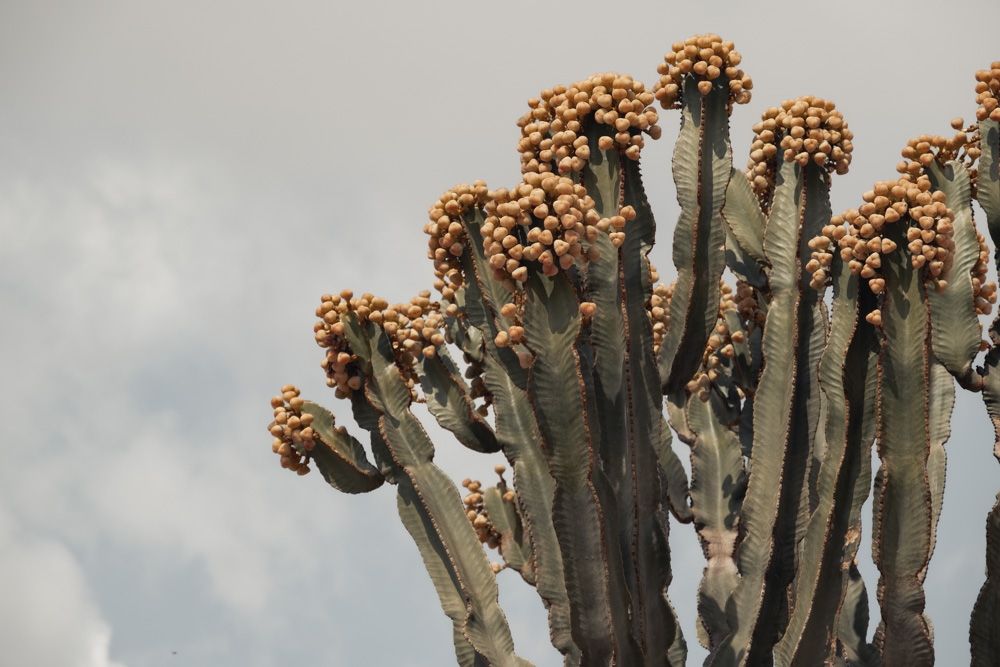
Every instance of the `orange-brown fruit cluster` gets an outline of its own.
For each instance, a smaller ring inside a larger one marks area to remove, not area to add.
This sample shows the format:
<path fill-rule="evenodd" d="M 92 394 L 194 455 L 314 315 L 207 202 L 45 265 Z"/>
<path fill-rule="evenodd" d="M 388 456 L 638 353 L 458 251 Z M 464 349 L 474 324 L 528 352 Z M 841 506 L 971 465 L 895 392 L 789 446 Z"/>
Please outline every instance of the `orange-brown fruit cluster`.
<path fill-rule="evenodd" d="M 738 309 L 733 297 L 733 289 L 720 280 L 720 296 L 718 317 L 715 328 L 710 335 L 703 353 L 703 360 L 702 367 L 686 385 L 687 390 L 704 402 L 710 398 L 712 386 L 724 372 L 723 365 L 723 358 L 730 359 L 735 356 L 735 349 L 732 344 L 745 342 L 745 334 L 741 331 L 731 332 L 725 317 L 726 311 Z"/>
<path fill-rule="evenodd" d="M 341 316 L 350 311 L 358 312 L 358 317 L 366 320 L 372 309 L 383 304 L 384 300 L 367 299 L 368 294 L 363 296 L 364 305 L 357 303 L 352 308 L 353 292 L 345 290 L 339 294 L 321 296 L 321 305 L 316 309 L 316 316 L 321 319 L 314 324 L 315 340 L 320 347 L 328 350 L 321 364 L 327 376 L 327 385 L 334 388 L 336 398 L 348 398 L 352 392 L 361 388 L 363 381 L 363 374 L 356 363 L 356 358 L 344 333 L 345 325 L 341 320 Z"/>
<path fill-rule="evenodd" d="M 463 499 L 467 515 L 475 530 L 480 542 L 493 549 L 502 548 L 501 535 L 495 528 L 490 519 L 485 506 L 482 484 L 477 480 L 465 479 L 462 483 L 463 487 L 467 489 L 468 493 Z M 516 496 L 513 490 L 508 488 L 503 477 L 506 467 L 502 464 L 497 464 L 494 469 L 500 479 L 501 488 L 507 489 L 503 492 L 503 500 L 512 504 L 516 503 Z M 494 567 L 494 573 L 498 572 L 502 568 Z"/>
<path fill-rule="evenodd" d="M 662 283 L 655 284 L 652 290 L 652 294 L 648 306 L 648 312 L 652 324 L 653 336 L 653 346 L 654 356 L 658 355 L 663 340 L 670 325 L 670 303 L 676 283 L 676 280 L 668 286 Z"/>
<path fill-rule="evenodd" d="M 992 62 L 990 70 L 983 70 L 977 71 L 975 76 L 977 81 L 975 89 L 977 94 L 976 103 L 980 105 L 977 110 L 976 115 L 977 120 L 982 121 L 988 119 L 1000 122 L 1000 62 Z"/>
<path fill-rule="evenodd" d="M 297 387 L 289 384 L 281 388 L 282 394 L 271 398 L 271 405 L 274 411 L 274 419 L 268 426 L 269 433 L 273 436 L 272 451 L 280 456 L 281 467 L 301 475 L 307 474 L 310 470 L 308 464 L 311 452 L 315 445 L 315 435 L 311 426 L 313 415 L 301 413 L 301 408 L 304 402 Z"/>
<path fill-rule="evenodd" d="M 444 193 L 428 210 L 429 220 L 423 231 L 429 235 L 428 257 L 434 261 L 435 287 L 446 301 L 453 302 L 455 291 L 463 285 L 464 277 L 462 272 L 461 257 L 468 241 L 462 221 L 465 213 L 473 207 L 483 207 L 491 195 L 484 181 L 476 180 L 471 186 L 465 183 L 459 184 Z"/>
<path fill-rule="evenodd" d="M 902 220 L 906 228 L 906 239 L 912 267 L 925 270 L 925 280 L 932 282 L 937 292 L 941 294 L 947 287 L 947 279 L 953 259 L 954 243 L 952 238 L 954 214 L 947 206 L 945 193 L 933 190 L 929 177 L 904 174 L 898 180 L 877 182 L 874 189 L 863 194 L 864 204 L 858 209 L 847 210 L 842 216 L 834 216 L 823 232 L 810 246 L 814 251 L 813 258 L 805 268 L 813 273 L 812 285 L 818 289 L 827 284 L 829 275 L 828 269 L 835 241 L 851 272 L 868 280 L 873 293 L 880 294 L 885 290 L 885 280 L 881 276 L 882 258 L 898 249 L 893 239 L 885 237 L 886 225 Z M 875 310 L 865 318 L 878 327 L 881 323 L 881 311 Z M 846 231 L 836 231 L 846 222 Z"/>
<path fill-rule="evenodd" d="M 525 346 L 525 330 L 520 319 L 523 312 L 523 303 L 517 302 L 511 302 L 506 304 L 501 308 L 500 315 L 513 323 L 506 328 L 499 331 L 493 341 L 499 347 L 511 347 L 517 353 L 520 365 L 525 369 L 530 368 L 534 361 L 534 354 Z M 597 305 L 592 302 L 581 302 L 578 307 L 584 323 L 589 323 L 597 311 Z"/>
<path fill-rule="evenodd" d="M 698 87 L 702 95 L 708 95 L 715 80 L 724 77 L 729 82 L 729 111 L 731 115 L 733 104 L 744 104 L 750 101 L 753 84 L 751 78 L 738 68 L 742 56 L 734 50 L 733 41 L 724 41 L 717 35 L 709 33 L 705 35 L 696 35 L 682 42 L 674 43 L 657 70 L 661 77 L 652 90 L 664 109 L 680 109 L 683 105 L 683 78 L 688 74 L 698 77 Z"/>
<path fill-rule="evenodd" d="M 501 307 L 499 315 L 506 321 L 511 323 L 505 329 L 501 329 L 495 337 L 493 342 L 499 347 L 511 347 L 518 356 L 520 365 L 526 369 L 531 367 L 535 357 L 525 345 L 525 331 L 522 325 L 521 318 L 523 311 L 523 292 L 514 292 L 514 302 L 508 302 Z"/>
<path fill-rule="evenodd" d="M 750 285 L 741 280 L 737 280 L 736 287 L 736 294 L 734 300 L 736 307 L 741 319 L 747 324 L 748 331 L 752 331 L 756 327 L 763 327 L 766 320 L 766 314 L 760 307 L 756 289 Z"/>
<path fill-rule="evenodd" d="M 407 304 L 389 305 L 385 299 L 366 294 L 355 300 L 352 291 L 346 290 L 337 295 L 323 295 L 316 315 L 321 319 L 314 325 L 315 337 L 318 345 L 328 350 L 321 365 L 326 372 L 328 386 L 335 387 L 337 398 L 345 398 L 362 387 L 363 375 L 356 363 L 356 359 L 344 334 L 345 326 L 342 317 L 348 313 L 353 313 L 362 325 L 369 322 L 381 327 L 391 342 L 395 360 L 412 391 L 418 380 L 413 368 L 420 354 L 433 359 L 438 347 L 446 342 L 441 330 L 445 320 L 438 303 L 430 300 L 430 291 L 424 290 Z"/>
<path fill-rule="evenodd" d="M 467 516 L 475 529 L 480 542 L 491 548 L 499 548 L 500 536 L 493 526 L 486 511 L 481 483 L 477 480 L 466 479 L 462 482 L 462 486 L 468 490 L 468 494 L 463 499 Z"/>
<path fill-rule="evenodd" d="M 829 284 L 833 254 L 841 240 L 847 235 L 847 230 L 842 223 L 825 225 L 820 234 L 808 242 L 808 246 L 812 252 L 810 261 L 806 265 L 806 270 L 812 274 L 811 287 L 816 290 L 822 290 Z M 890 247 L 895 245 L 889 241 Z"/>
<path fill-rule="evenodd" d="M 616 145 L 631 159 L 636 160 L 644 144 L 644 133 L 657 140 L 662 130 L 657 124 L 658 115 L 651 105 L 654 99 L 653 93 L 646 90 L 643 83 L 632 79 L 630 75 L 611 72 L 595 75 L 567 86 L 559 85 L 541 92 L 540 97 L 528 99 L 530 111 L 517 121 L 522 135 L 518 144 L 522 173 L 536 172 L 541 173 L 552 172 L 554 163 L 560 175 L 581 170 L 593 149 L 585 135 L 587 124 L 591 121 L 614 128 L 616 137 L 601 137 L 599 149 L 609 150 Z"/>
<path fill-rule="evenodd" d="M 482 359 L 478 360 L 472 358 L 467 353 L 463 352 L 463 359 L 467 365 L 464 374 L 465 379 L 470 380 L 470 392 L 469 397 L 474 401 L 481 398 L 485 400 L 475 408 L 476 413 L 482 417 L 487 417 L 489 406 L 493 404 L 494 397 L 487 387 L 484 379 L 485 367 Z"/>
<path fill-rule="evenodd" d="M 997 286 L 995 282 L 985 280 L 989 269 L 990 250 L 983 235 L 977 230 L 976 234 L 979 246 L 979 253 L 976 262 L 971 271 L 975 312 L 979 315 L 989 315 L 992 311 L 992 306 L 997 300 Z"/>
<path fill-rule="evenodd" d="M 584 187 L 567 178 L 543 173 L 529 172 L 524 175 L 524 181 L 511 190 L 503 188 L 494 192 L 493 197 L 486 205 L 487 218 L 481 229 L 485 251 L 495 279 L 501 281 L 509 291 L 514 292 L 517 283 L 527 281 L 528 268 L 525 262 L 539 261 L 544 275 L 553 276 L 560 269 L 568 269 L 578 259 L 596 260 L 600 256 L 599 249 L 592 245 L 585 249 L 583 243 L 593 244 L 599 233 L 608 233 L 617 248 L 623 243 L 625 222 L 635 217 L 634 208 L 627 206 L 611 219 L 603 219 L 594 209 L 594 202 Z"/>
<path fill-rule="evenodd" d="M 747 172 L 755 191 L 765 204 L 769 199 L 775 185 L 779 153 L 786 162 L 797 161 L 802 167 L 811 162 L 824 167 L 830 172 L 844 174 L 848 171 L 851 160 L 853 134 L 833 102 L 810 96 L 805 96 L 792 100 L 785 100 L 780 107 L 769 107 L 762 115 L 762 121 L 752 126 L 755 135 L 751 150 Z"/>
<path fill-rule="evenodd" d="M 902 152 L 903 161 L 897 163 L 897 172 L 918 176 L 923 168 L 929 167 L 935 160 L 942 166 L 953 160 L 966 162 L 968 167 L 982 154 L 979 146 L 977 128 L 964 129 L 964 119 L 955 117 L 950 125 L 958 132 L 951 137 L 923 135 L 910 139 Z M 974 132 L 970 138 L 969 131 Z"/>

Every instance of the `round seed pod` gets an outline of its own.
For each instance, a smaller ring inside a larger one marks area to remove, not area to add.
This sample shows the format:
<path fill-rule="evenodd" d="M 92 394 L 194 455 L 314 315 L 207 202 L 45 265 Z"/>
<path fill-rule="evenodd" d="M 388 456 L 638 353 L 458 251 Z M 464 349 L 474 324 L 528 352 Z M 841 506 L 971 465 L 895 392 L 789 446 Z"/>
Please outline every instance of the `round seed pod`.
<path fill-rule="evenodd" d="M 664 109 L 680 109 L 683 105 L 684 78 L 690 76 L 696 78 L 700 95 L 709 95 L 716 80 L 723 79 L 729 91 L 728 110 L 731 115 L 733 105 L 749 103 L 753 81 L 738 66 L 741 62 L 741 55 L 734 50 L 732 41 L 723 41 L 718 35 L 710 34 L 698 35 L 683 42 L 675 43 L 665 55 L 664 60 L 658 67 L 660 78 L 653 88 L 653 94 Z"/>
<path fill-rule="evenodd" d="M 1000 113 L 996 113 L 1000 107 L 1000 69 L 995 62 L 991 69 L 977 71 L 975 75 L 976 81 L 976 102 L 979 106 L 976 112 L 976 121 L 991 120 L 998 120 L 994 116 L 1000 117 Z"/>
<path fill-rule="evenodd" d="M 462 183 L 445 192 L 428 210 L 428 220 L 423 231 L 429 236 L 428 245 L 428 256 L 434 264 L 435 285 L 448 302 L 453 302 L 455 293 L 464 283 L 464 279 L 461 258 L 468 241 L 464 226 L 464 220 L 472 209 L 482 209 L 491 194 L 484 181 L 476 181 L 471 185 Z"/>
<path fill-rule="evenodd" d="M 924 280 L 932 284 L 936 290 L 943 291 L 946 286 L 953 258 L 954 244 L 952 238 L 954 213 L 947 207 L 945 193 L 933 190 L 930 180 L 926 175 L 914 175 L 907 171 L 897 180 L 879 182 L 861 198 L 866 202 L 858 209 L 850 209 L 841 216 L 835 216 L 823 231 L 824 238 L 835 240 L 850 271 L 868 280 L 869 286 L 876 295 L 884 292 L 885 282 L 881 274 L 882 257 L 899 250 L 895 241 L 884 236 L 893 225 L 904 225 L 911 265 L 916 269 L 924 269 Z M 923 150 L 927 147 L 916 144 L 934 145 L 933 139 L 925 136 L 910 144 L 913 151 Z M 818 248 L 828 242 L 810 240 L 810 248 Z M 880 322 L 880 314 L 871 316 Z M 817 251 L 824 262 L 826 256 Z"/>
<path fill-rule="evenodd" d="M 518 283 L 526 282 L 530 271 L 539 270 L 549 277 L 578 263 L 584 263 L 596 259 L 598 253 L 590 252 L 599 232 L 608 232 L 609 224 L 594 211 L 594 202 L 582 185 L 570 178 L 548 173 L 526 172 L 522 182 L 510 190 L 498 189 L 483 209 L 487 216 L 483 225 L 483 249 L 492 270 L 492 277 L 504 283 L 509 291 L 516 291 Z M 509 237 L 515 237 L 516 243 L 505 243 Z M 505 241 L 497 242 L 497 235 Z"/>
<path fill-rule="evenodd" d="M 901 152 L 903 159 L 897 166 L 897 171 L 902 174 L 918 175 L 924 172 L 935 161 L 942 167 L 952 161 L 962 162 L 971 169 L 978 154 L 979 141 L 978 128 L 974 128 L 972 135 L 962 129 L 965 121 L 961 118 L 956 118 L 951 121 L 952 128 L 958 130 L 952 137 L 922 135 L 910 139 Z"/>
<path fill-rule="evenodd" d="M 811 96 L 806 96 L 791 100 L 785 100 L 780 107 L 770 107 L 762 114 L 761 121 L 753 127 L 755 134 L 747 167 L 747 174 L 763 211 L 769 210 L 779 168 L 779 154 L 787 162 L 797 161 L 803 168 L 812 163 L 822 168 L 829 174 L 843 174 L 848 171 L 851 160 L 853 135 L 832 101 Z"/>
<path fill-rule="evenodd" d="M 307 474 L 310 470 L 308 464 L 311 452 L 315 446 L 317 437 L 310 425 L 313 419 L 312 414 L 304 414 L 300 411 L 305 401 L 299 397 L 299 389 L 293 385 L 284 385 L 282 396 L 271 399 L 275 419 L 268 426 L 268 430 L 272 437 L 272 452 L 278 455 L 281 467 L 301 475 Z"/>
<path fill-rule="evenodd" d="M 521 156 L 522 173 L 558 173 L 563 175 L 581 170 L 595 147 L 588 144 L 586 130 L 596 124 L 609 126 L 609 132 L 626 135 L 627 139 L 622 145 L 628 145 L 632 137 L 648 134 L 655 139 L 660 134 L 656 115 L 650 106 L 655 98 L 641 82 L 633 80 L 629 75 L 609 72 L 596 74 L 586 79 L 544 91 L 540 97 L 529 99 L 529 111 L 517 121 L 522 133 L 516 148 Z M 615 146 L 610 136 L 601 136 L 597 149 L 610 150 Z M 633 151 L 629 158 L 637 159 L 637 152 Z"/>

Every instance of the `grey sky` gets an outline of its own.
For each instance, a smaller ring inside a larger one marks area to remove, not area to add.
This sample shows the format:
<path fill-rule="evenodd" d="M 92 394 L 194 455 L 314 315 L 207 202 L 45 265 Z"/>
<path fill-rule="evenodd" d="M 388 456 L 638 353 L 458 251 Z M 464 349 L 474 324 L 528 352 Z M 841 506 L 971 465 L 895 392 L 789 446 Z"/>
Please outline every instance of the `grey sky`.
<path fill-rule="evenodd" d="M 752 102 L 731 117 L 735 162 L 742 167 L 760 111 L 789 97 L 812 93 L 835 101 L 856 135 L 852 172 L 834 182 L 834 210 L 851 207 L 874 180 L 890 177 L 909 136 L 947 132 L 952 116 L 974 117 L 973 73 L 996 59 L 1000 5 L 994 2 L 852 2 L 757 6 L 719 1 L 711 11 L 694 3 L 417 3 L 8 1 L 0 3 L 0 280 L 4 321 L 0 334 L 0 416 L 5 426 L 0 484 L 0 634 L 4 664 L 44 667 L 342 665 L 451 665 L 451 632 L 414 547 L 398 522 L 391 489 L 356 498 L 336 494 L 315 475 L 301 480 L 279 469 L 269 449 L 267 398 L 289 381 L 348 420 L 348 411 L 325 387 L 310 329 L 320 293 L 350 288 L 404 300 L 433 281 L 422 229 L 426 208 L 454 183 L 483 178 L 494 188 L 518 181 L 515 120 L 540 89 L 603 71 L 627 72 L 652 86 L 656 65 L 671 42 L 708 30 L 734 40 L 755 83 Z M 979 398 L 960 394 L 950 442 L 946 501 L 926 591 L 941 665 L 967 662 L 967 617 L 983 578 L 984 520 L 1000 484 L 990 428 Z M 643 150 L 644 181 L 662 230 L 653 260 L 668 279 L 670 231 L 678 213 L 669 168 L 677 116 L 663 111 L 664 138 Z M 501 594 L 520 653 L 540 666 L 558 664 L 536 595 L 503 572 Z M 696 665 L 702 655 L 694 635 L 694 593 L 704 564 L 691 527 L 672 524 L 674 583 L 671 590 Z M 436 430 L 439 462 L 451 475 L 489 478 L 494 459 L 473 456 Z M 869 593 L 878 577 L 862 552 Z"/>

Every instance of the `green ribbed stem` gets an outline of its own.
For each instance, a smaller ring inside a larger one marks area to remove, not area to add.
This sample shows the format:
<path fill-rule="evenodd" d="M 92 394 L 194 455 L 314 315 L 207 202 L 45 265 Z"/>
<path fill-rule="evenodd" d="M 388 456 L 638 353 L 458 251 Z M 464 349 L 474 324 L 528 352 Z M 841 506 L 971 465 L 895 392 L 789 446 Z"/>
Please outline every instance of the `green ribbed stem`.
<path fill-rule="evenodd" d="M 389 341 L 381 329 L 370 323 L 360 327 L 352 314 L 343 318 L 354 349 L 366 371 L 364 394 L 372 411 L 358 408 L 359 422 L 372 433 L 374 453 L 382 468 L 393 468 L 391 479 L 397 483 L 401 517 L 420 548 L 446 612 L 453 607 L 456 593 L 462 597 L 465 609 L 464 617 L 453 616 L 457 638 L 459 632 L 479 655 L 491 664 L 524 667 L 531 664 L 514 654 L 513 643 L 505 617 L 497 602 L 496 581 L 484 552 L 467 517 L 458 491 L 451 479 L 432 462 L 434 448 L 422 427 L 410 411 L 411 395 L 396 366 Z M 455 645 L 459 659 L 469 660 L 470 655 L 464 646 Z M 448 580 L 458 584 L 457 591 L 443 579 L 442 568 L 450 570 Z M 447 555 L 447 563 L 441 562 L 441 552 Z M 371 422 L 377 414 L 377 428 Z M 433 534 L 427 529 L 428 523 L 434 528 Z"/>
<path fill-rule="evenodd" d="M 933 517 L 928 470 L 928 460 L 932 443 L 928 425 L 940 408 L 931 404 L 929 385 L 931 381 L 930 334 L 928 307 L 922 272 L 912 268 L 907 252 L 886 254 L 882 264 L 887 287 L 881 313 L 885 338 L 880 357 L 878 453 L 882 463 L 874 504 L 877 510 L 873 524 L 873 558 L 881 573 L 877 590 L 883 617 L 876 632 L 875 641 L 886 664 L 932 665 L 934 658 L 930 627 L 924 613 L 925 602 L 922 581 L 930 555 Z M 890 229 L 888 237 L 904 248 L 903 229 Z"/>
<path fill-rule="evenodd" d="M 933 289 L 927 291 L 931 314 L 932 343 L 935 357 L 966 387 L 980 389 L 981 378 L 971 367 L 980 347 L 981 333 L 977 314 L 970 306 L 974 300 L 971 272 L 978 259 L 980 250 L 971 205 L 971 186 L 969 173 L 962 164 L 953 161 L 944 166 L 933 161 L 926 170 L 934 189 L 943 191 L 947 197 L 946 204 L 954 213 L 953 233 L 954 253 L 945 291 L 939 294 Z"/>
<path fill-rule="evenodd" d="M 971 617 L 970 638 L 973 667 L 984 667 L 996 665 L 996 658 L 1000 653 L 1000 633 L 995 632 L 1000 623 L 1000 493 L 987 518 L 986 579 L 980 591 Z M 1000 123 L 988 120 L 979 122 L 982 154 L 979 160 L 977 184 L 977 200 L 986 213 L 989 230 L 995 248 L 1000 248 Z M 1000 317 L 992 323 L 990 334 L 993 345 L 986 356 L 985 365 L 983 398 L 994 429 L 994 455 L 1000 462 L 1000 343 Z M 994 256 L 1000 263 L 1000 252 Z"/>
<path fill-rule="evenodd" d="M 717 79 L 710 93 L 705 97 L 698 91 L 696 77 L 685 77 L 681 128 L 673 156 L 673 174 L 681 212 L 674 231 L 672 254 L 677 273 L 677 279 L 670 305 L 670 325 L 663 339 L 657 362 L 663 394 L 681 391 L 699 368 L 701 356 L 717 319 L 719 281 L 725 268 L 725 246 L 727 230 L 721 214 L 732 169 L 732 160 L 728 120 L 729 90 L 724 78 Z"/>
<path fill-rule="evenodd" d="M 838 636 L 849 641 L 851 655 L 869 655 L 874 651 L 866 641 L 867 627 L 854 634 L 845 608 L 854 560 L 861 540 L 861 507 L 868 496 L 871 480 L 870 451 L 875 433 L 875 400 L 878 341 L 877 333 L 864 317 L 876 307 L 875 298 L 864 281 L 850 274 L 840 256 L 834 256 L 832 269 L 834 286 L 832 323 L 830 337 L 819 368 L 819 378 L 827 403 L 825 430 L 826 447 L 818 477 L 816 508 L 810 518 L 799 552 L 798 584 L 794 589 L 793 610 L 787 629 L 775 649 L 777 664 L 810 666 L 831 661 L 838 652 Z M 859 573 L 855 585 L 865 589 Z"/>
<path fill-rule="evenodd" d="M 464 221 L 471 251 L 462 255 L 466 278 L 465 293 L 467 305 L 465 311 L 473 328 L 479 327 L 483 341 L 484 381 L 494 400 L 497 439 L 513 470 L 514 487 L 534 551 L 536 588 L 548 610 L 551 642 L 564 655 L 566 665 L 580 664 L 581 652 L 572 637 L 569 606 L 562 554 L 555 531 L 552 509 L 554 485 L 542 448 L 537 421 L 526 392 L 528 374 L 510 348 L 498 348 L 493 341 L 500 325 L 509 326 L 511 322 L 501 317 L 498 310 L 512 298 L 490 275 L 479 230 L 482 220 L 481 213 Z"/>

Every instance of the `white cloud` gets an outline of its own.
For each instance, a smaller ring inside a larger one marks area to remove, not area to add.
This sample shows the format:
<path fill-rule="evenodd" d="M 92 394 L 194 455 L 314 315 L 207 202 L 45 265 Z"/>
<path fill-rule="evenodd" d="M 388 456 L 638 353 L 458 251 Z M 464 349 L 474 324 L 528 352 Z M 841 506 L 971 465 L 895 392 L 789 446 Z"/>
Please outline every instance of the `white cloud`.
<path fill-rule="evenodd" d="M 5 664 L 39 667 L 122 667 L 121 663 L 112 661 L 109 656 L 111 631 L 95 601 L 84 574 L 72 553 L 61 542 L 33 534 L 8 513 L 0 508 L 0 588 L 3 592 L 3 603 L 0 607 L 0 644 Z"/>
<path fill-rule="evenodd" d="M 217 254 L 225 242 L 233 211 L 218 207 L 176 169 L 147 169 L 103 160 L 84 186 L 47 189 L 22 183 L 0 212 L 0 228 L 25 230 L 3 256 L 6 277 L 31 273 L 33 260 L 22 249 L 42 244 L 51 250 L 39 284 L 20 284 L 26 297 L 18 314 L 26 326 L 4 333 L 19 383 L 3 388 L 6 405 L 21 416 L 5 449 L 24 438 L 43 445 L 26 453 L 30 462 L 9 483 L 35 522 L 85 545 L 107 540 L 148 553 L 152 561 L 199 561 L 208 570 L 215 593 L 235 610 L 259 615 L 276 587 L 277 563 L 291 551 L 303 552 L 303 535 L 328 533 L 330 526 L 302 526 L 310 519 L 292 515 L 272 498 L 283 481 L 266 463 L 266 445 L 267 393 L 257 397 L 250 414 L 242 407 L 248 393 L 239 384 L 241 356 L 255 343 L 227 339 L 238 331 L 241 303 L 222 301 L 248 274 L 246 256 Z M 299 557 L 299 570 L 310 571 L 310 556 Z M 52 338 L 38 337 L 39 331 L 59 332 Z M 62 360 L 51 364 L 53 347 Z M 235 325 L 225 329 L 227 316 Z"/>

